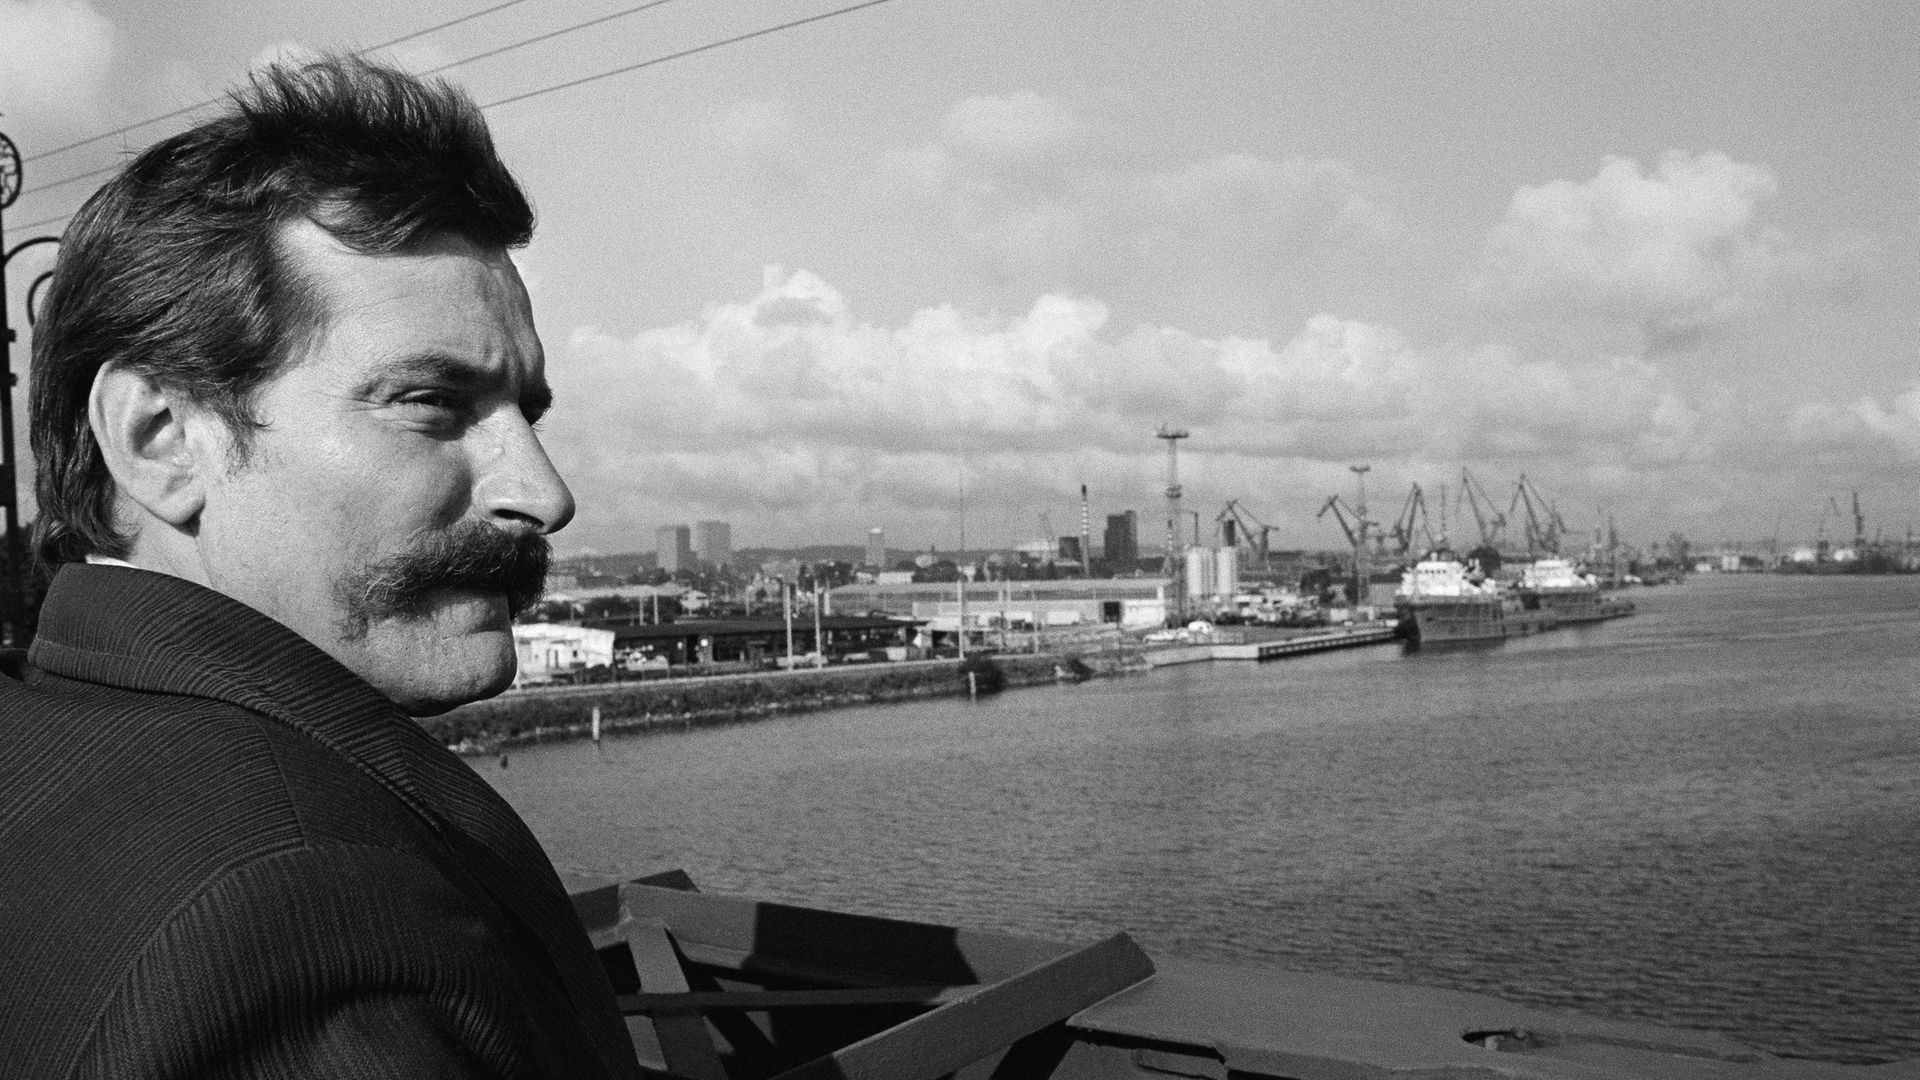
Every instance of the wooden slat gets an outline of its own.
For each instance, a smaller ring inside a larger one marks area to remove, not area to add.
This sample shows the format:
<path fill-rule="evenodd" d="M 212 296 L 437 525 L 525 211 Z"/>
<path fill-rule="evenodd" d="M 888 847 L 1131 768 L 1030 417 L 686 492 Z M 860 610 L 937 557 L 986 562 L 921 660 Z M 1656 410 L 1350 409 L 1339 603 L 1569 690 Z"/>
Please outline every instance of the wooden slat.
<path fill-rule="evenodd" d="M 1120 934 L 1042 964 L 830 1054 L 782 1073 L 774 1080 L 935 1080 L 1011 1045 L 1153 974 L 1151 960 L 1126 934 Z"/>
<path fill-rule="evenodd" d="M 672 1073 L 698 1080 L 727 1080 L 726 1072 L 715 1049 L 704 1018 L 697 1014 L 657 1015 L 652 1021 L 667 1068 Z M 690 990 L 672 940 L 665 926 L 656 921 L 640 919 L 623 920 L 622 929 L 639 975 L 642 990 L 654 994 L 683 994 Z"/>
<path fill-rule="evenodd" d="M 723 895 L 690 893 L 630 883 L 621 887 L 623 906 L 639 917 L 655 918 L 670 928 L 684 955 L 732 953 L 737 959 L 730 965 L 803 980 L 848 986 L 994 983 L 1070 951 L 1057 942 L 959 929 L 948 926 L 792 906 Z"/>
<path fill-rule="evenodd" d="M 725 991 L 670 993 L 645 993 L 622 995 L 616 999 L 624 1015 L 680 1015 L 719 1011 L 751 1011 L 799 1008 L 842 1007 L 888 1004 L 922 1004 L 933 1006 L 959 1000 L 979 990 L 977 986 L 956 987 L 936 986 L 889 986 L 874 987 L 768 991 Z"/>

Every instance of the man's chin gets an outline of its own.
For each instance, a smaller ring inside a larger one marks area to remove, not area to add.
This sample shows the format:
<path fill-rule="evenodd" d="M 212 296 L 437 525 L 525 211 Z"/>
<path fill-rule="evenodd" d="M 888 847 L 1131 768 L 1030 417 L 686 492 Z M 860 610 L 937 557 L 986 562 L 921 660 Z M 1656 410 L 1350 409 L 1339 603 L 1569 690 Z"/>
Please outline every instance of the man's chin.
<path fill-rule="evenodd" d="M 510 632 L 512 623 L 512 609 L 504 594 L 465 589 L 439 589 L 430 597 L 426 610 L 427 617 L 443 633 L 476 633 L 490 631 Z"/>
<path fill-rule="evenodd" d="M 511 685 L 517 666 L 509 601 L 502 595 L 462 589 L 445 589 L 433 594 L 414 617 L 374 621 L 350 650 L 358 662 L 347 664 L 405 710 L 415 716 L 433 715 L 498 694 Z"/>

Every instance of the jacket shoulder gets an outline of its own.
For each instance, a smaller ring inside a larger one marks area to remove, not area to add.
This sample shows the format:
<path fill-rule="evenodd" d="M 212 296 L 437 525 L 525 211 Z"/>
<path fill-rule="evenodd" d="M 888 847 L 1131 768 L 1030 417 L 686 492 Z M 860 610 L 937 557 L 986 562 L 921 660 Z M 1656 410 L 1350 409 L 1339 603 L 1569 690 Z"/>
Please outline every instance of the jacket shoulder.
<path fill-rule="evenodd" d="M 542 1044 L 541 1031 L 523 1020 L 529 1006 L 508 989 L 528 982 L 513 966 L 513 949 L 481 907 L 421 859 L 404 851 L 351 845 L 313 845 L 251 861 L 224 874 L 153 936 L 109 994 L 69 1031 L 56 1063 L 77 1065 L 78 1076 L 189 1075 L 461 1075 L 522 1076 L 542 1074 L 565 1050 Z"/>
<path fill-rule="evenodd" d="M 425 850 L 431 842 L 422 823 L 351 764 L 277 722 L 227 703 L 79 684 L 27 671 L 24 679 L 0 678 L 0 738 L 10 749 L 0 757 L 0 849 L 9 853 L 0 888 L 0 969 L 10 973 L 0 992 L 0 1031 L 66 1030 L 102 1000 L 175 917 L 243 868 L 321 846 L 358 843 Z"/>

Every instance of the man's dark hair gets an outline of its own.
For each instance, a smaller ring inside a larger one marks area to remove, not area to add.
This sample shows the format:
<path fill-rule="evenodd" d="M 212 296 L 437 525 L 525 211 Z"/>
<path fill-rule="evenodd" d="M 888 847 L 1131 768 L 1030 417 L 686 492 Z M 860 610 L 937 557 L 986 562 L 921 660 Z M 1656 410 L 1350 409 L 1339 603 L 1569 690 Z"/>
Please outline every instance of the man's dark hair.
<path fill-rule="evenodd" d="M 49 566 L 95 554 L 124 558 L 131 546 L 114 519 L 115 487 L 89 425 L 88 402 L 97 371 L 110 362 L 142 374 L 222 417 L 233 432 L 235 452 L 243 460 L 259 423 L 250 410 L 254 392 L 277 374 L 323 322 L 324 304 L 281 251 L 282 226 L 307 219 L 362 255 L 406 252 L 436 237 L 453 236 L 496 250 L 523 246 L 533 234 L 532 207 L 496 153 L 479 108 L 459 90 L 355 57 L 334 56 L 257 72 L 222 114 L 146 149 L 80 209 L 64 234 L 56 268 L 35 326 L 30 398 L 31 445 L 38 464 L 35 552 Z"/>

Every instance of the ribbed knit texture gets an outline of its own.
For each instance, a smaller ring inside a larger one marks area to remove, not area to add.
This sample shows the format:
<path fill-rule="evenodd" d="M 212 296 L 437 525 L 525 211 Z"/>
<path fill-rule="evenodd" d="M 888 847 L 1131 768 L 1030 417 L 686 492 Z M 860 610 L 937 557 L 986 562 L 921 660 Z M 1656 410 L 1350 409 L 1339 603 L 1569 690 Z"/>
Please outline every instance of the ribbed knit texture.
<path fill-rule="evenodd" d="M 310 643 L 253 609 L 183 580 L 117 566 L 65 566 L 54 580 L 27 664 L 14 654 L 0 683 L 0 1077 L 634 1076 L 638 1068 L 606 979 L 538 842 L 494 791 L 377 692 Z"/>

